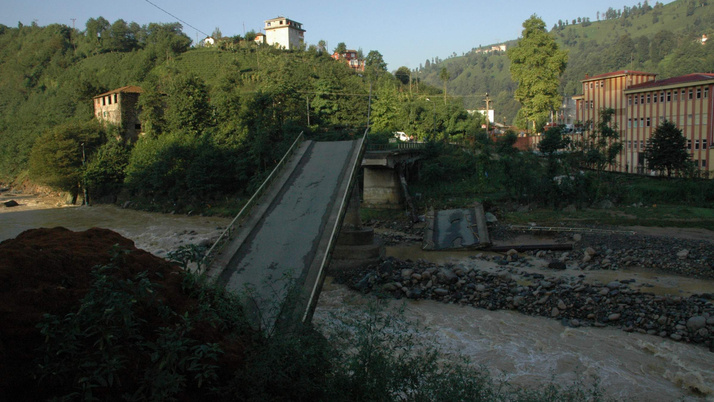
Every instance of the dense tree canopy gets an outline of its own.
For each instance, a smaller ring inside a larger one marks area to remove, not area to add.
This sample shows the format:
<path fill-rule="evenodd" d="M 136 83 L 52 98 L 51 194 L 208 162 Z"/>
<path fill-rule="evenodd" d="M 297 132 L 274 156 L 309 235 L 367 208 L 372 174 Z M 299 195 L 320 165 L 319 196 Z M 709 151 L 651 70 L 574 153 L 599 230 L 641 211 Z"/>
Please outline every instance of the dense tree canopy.
<path fill-rule="evenodd" d="M 516 46 L 508 49 L 508 56 L 511 62 L 510 70 L 513 80 L 519 84 L 515 92 L 515 98 L 522 106 L 520 113 L 526 121 L 532 122 L 534 126 L 538 122 L 543 123 L 548 117 L 550 112 L 557 110 L 560 105 L 562 97 L 559 93 L 560 77 L 567 66 L 567 53 L 560 50 L 554 39 L 546 30 L 544 21 L 534 15 L 523 23 L 524 31 Z"/>
<path fill-rule="evenodd" d="M 661 173 L 666 171 L 668 178 L 675 172 L 684 170 L 688 165 L 690 157 L 686 147 L 686 140 L 681 130 L 677 128 L 675 124 L 668 120 L 664 120 L 656 129 L 649 141 L 645 151 L 645 155 L 647 167 Z"/>

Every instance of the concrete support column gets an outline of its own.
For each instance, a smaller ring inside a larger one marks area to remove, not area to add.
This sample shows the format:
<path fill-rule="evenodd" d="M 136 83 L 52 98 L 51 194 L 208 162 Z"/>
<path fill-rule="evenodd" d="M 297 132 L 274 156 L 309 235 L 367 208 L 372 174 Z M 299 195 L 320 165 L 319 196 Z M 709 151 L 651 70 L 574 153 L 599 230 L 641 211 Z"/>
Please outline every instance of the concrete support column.
<path fill-rule="evenodd" d="M 403 201 L 400 182 L 397 171 L 393 169 L 381 167 L 374 167 L 364 166 L 364 178 L 363 201 L 364 205 L 370 208 L 399 209 Z"/>

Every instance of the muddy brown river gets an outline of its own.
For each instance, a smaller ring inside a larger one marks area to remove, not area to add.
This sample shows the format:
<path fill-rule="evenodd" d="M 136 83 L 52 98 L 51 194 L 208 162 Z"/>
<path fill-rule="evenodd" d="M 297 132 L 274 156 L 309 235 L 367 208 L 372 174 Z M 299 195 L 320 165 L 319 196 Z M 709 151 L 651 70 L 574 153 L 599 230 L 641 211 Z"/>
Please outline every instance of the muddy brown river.
<path fill-rule="evenodd" d="M 570 328 L 562 326 L 559 321 L 538 317 L 531 317 L 509 311 L 492 311 L 428 301 L 408 301 L 406 305 L 406 318 L 414 323 L 424 335 L 424 342 L 438 347 L 450 356 L 467 356 L 473 363 L 484 366 L 497 378 L 507 379 L 513 385 L 537 386 L 543 382 L 552 380 L 566 386 L 579 378 L 588 385 L 598 378 L 602 388 L 608 396 L 639 401 L 714 400 L 714 354 L 702 346 L 681 343 L 658 337 L 624 332 L 614 328 Z M 62 226 L 74 230 L 102 227 L 111 229 L 134 241 L 136 246 L 163 257 L 167 252 L 185 244 L 197 244 L 217 237 L 231 219 L 149 213 L 122 209 L 112 206 L 72 207 L 49 207 L 26 201 L 16 208 L 0 208 L 0 242 L 13 237 L 30 228 Z M 331 283 L 328 277 L 313 320 L 319 325 L 330 325 L 337 315 L 359 315 L 370 298 Z M 713 281 L 695 281 L 684 278 L 633 271 L 601 272 L 593 275 L 592 280 L 608 281 L 626 275 L 655 286 L 657 292 L 682 295 L 714 289 Z M 437 262 L 474 263 L 466 252 L 453 252 L 446 254 L 424 254 L 419 257 Z M 399 258 L 414 258 L 419 247 L 390 247 L 389 254 Z M 396 307 L 404 302 L 395 300 L 390 303 Z M 481 269 L 497 269 L 484 265 Z"/>

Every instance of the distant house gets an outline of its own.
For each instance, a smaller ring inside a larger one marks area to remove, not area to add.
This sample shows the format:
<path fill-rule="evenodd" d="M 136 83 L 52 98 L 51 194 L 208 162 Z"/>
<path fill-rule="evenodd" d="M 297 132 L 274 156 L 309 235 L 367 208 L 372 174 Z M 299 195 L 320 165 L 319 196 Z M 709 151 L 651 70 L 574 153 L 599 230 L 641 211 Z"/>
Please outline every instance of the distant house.
<path fill-rule="evenodd" d="M 479 53 L 485 53 L 500 52 L 504 52 L 508 49 L 506 44 L 500 44 L 498 45 L 494 45 L 489 48 L 481 48 L 474 50 L 474 53 L 478 54 Z"/>
<path fill-rule="evenodd" d="M 365 61 L 358 58 L 358 52 L 354 50 L 347 50 L 341 54 L 337 52 L 333 53 L 331 57 L 336 60 L 343 60 L 347 63 L 349 67 L 356 71 L 365 71 Z"/>
<path fill-rule="evenodd" d="M 302 24 L 284 17 L 273 18 L 275 19 L 266 20 L 264 26 L 265 34 L 265 43 L 285 49 L 301 49 L 304 45 L 304 34 L 305 30 L 302 28 Z"/>
<path fill-rule="evenodd" d="M 254 42 L 260 44 L 266 43 L 266 35 L 262 33 L 257 33 L 254 39 Z"/>
<path fill-rule="evenodd" d="M 125 86 L 93 97 L 94 116 L 100 121 L 112 124 L 119 126 L 125 139 L 136 139 L 142 132 L 142 127 L 139 118 L 140 111 L 138 104 L 139 96 L 143 91 L 141 87 L 135 86 Z"/>
<path fill-rule="evenodd" d="M 202 40 L 201 42 L 203 46 L 208 47 L 214 46 L 216 42 L 214 38 L 209 36 Z"/>

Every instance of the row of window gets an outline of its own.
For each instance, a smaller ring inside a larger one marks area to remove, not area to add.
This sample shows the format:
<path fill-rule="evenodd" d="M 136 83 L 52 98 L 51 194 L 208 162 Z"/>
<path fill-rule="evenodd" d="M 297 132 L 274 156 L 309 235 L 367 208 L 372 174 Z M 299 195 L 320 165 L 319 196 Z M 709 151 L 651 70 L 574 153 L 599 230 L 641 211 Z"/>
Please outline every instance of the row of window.
<path fill-rule="evenodd" d="M 591 82 L 584 84 L 584 91 L 587 91 L 589 86 L 589 89 L 593 89 L 593 83 L 595 88 L 604 88 L 605 86 L 605 82 L 604 80 L 600 80 L 602 81 Z"/>
<path fill-rule="evenodd" d="M 672 91 L 662 91 L 658 93 L 651 93 L 636 95 L 628 95 L 628 105 L 646 104 L 655 103 L 661 103 L 674 101 L 678 101 L 681 94 L 681 100 L 689 99 L 690 100 L 695 99 L 708 98 L 709 87 L 699 87 L 695 89 L 690 88 L 688 91 L 684 89 L 680 91 L 676 90 Z"/>
<path fill-rule="evenodd" d="M 642 140 L 630 140 L 626 142 L 627 144 L 627 148 L 630 149 L 634 148 L 637 149 L 645 149 L 648 144 L 649 146 L 649 140 L 646 141 Z M 701 139 L 701 149 L 706 150 L 708 147 L 707 139 Z M 700 150 L 700 140 L 694 140 L 694 150 Z M 692 139 L 687 140 L 687 149 L 692 150 Z"/>
<path fill-rule="evenodd" d="M 669 121 L 674 122 L 677 126 L 682 127 L 686 125 L 708 125 L 708 114 L 688 114 L 686 115 L 679 115 Z M 643 117 L 639 118 L 628 118 L 628 128 L 651 127 L 652 122 L 650 117 Z M 658 118 L 660 124 L 664 121 L 665 117 L 660 115 Z"/>
<path fill-rule="evenodd" d="M 113 94 L 113 102 L 112 101 L 112 94 L 105 96 L 101 98 L 101 102 L 102 106 L 110 105 L 114 103 L 118 103 L 118 94 L 114 93 L 116 94 Z M 96 100 L 97 105 L 99 105 L 100 101 L 99 97 Z"/>

